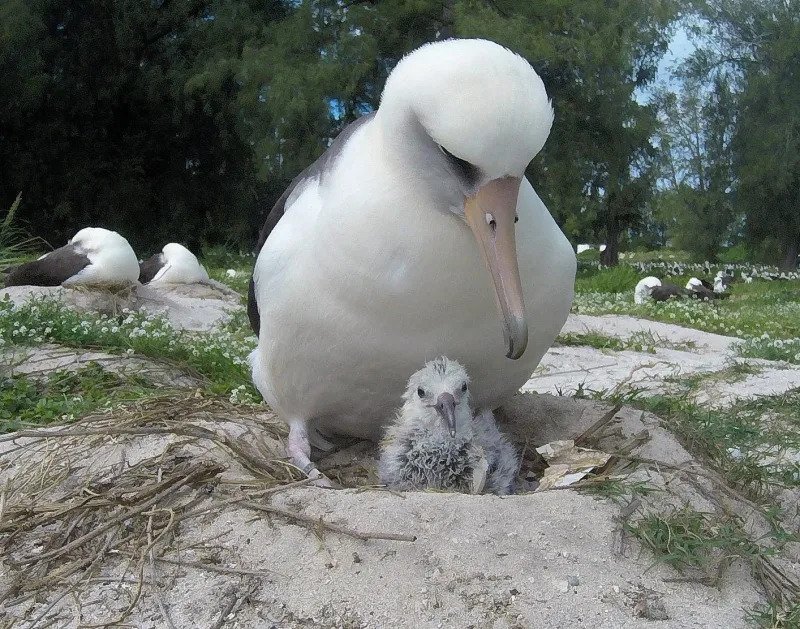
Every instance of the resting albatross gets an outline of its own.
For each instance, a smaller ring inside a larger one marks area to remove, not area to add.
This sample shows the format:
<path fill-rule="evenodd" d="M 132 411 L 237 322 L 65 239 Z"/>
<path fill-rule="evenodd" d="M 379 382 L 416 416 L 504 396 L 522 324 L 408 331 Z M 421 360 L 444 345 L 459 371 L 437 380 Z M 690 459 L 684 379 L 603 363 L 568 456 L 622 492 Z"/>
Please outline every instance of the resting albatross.
<path fill-rule="evenodd" d="M 354 122 L 341 133 L 326 153 L 294 180 L 266 219 L 251 283 L 248 310 L 259 344 L 250 357 L 254 382 L 266 401 L 291 427 L 286 451 L 295 464 L 316 475 L 310 459 L 309 435 L 317 446 L 331 447 L 319 434 L 337 433 L 378 440 L 411 372 L 438 355 L 448 355 L 461 362 L 472 375 L 472 399 L 477 411 L 491 411 L 511 397 L 528 378 L 562 327 L 572 302 L 576 260 L 571 246 L 524 175 L 526 167 L 543 146 L 554 115 L 541 79 L 523 58 L 494 43 L 482 40 L 449 40 L 424 46 L 402 59 L 389 76 L 377 111 Z"/>
<path fill-rule="evenodd" d="M 135 253 L 126 239 L 116 232 L 101 228 L 88 227 L 80 230 L 66 245 L 51 252 L 34 261 L 17 266 L 10 271 L 5 280 L 5 287 L 25 285 L 42 286 L 75 286 L 79 285 L 98 286 L 110 286 L 132 284 L 137 281 L 139 274 L 139 266 Z"/>
<path fill-rule="evenodd" d="M 140 264 L 140 270 L 139 281 L 143 284 L 176 284 L 205 283 L 209 278 L 208 274 L 195 255 L 180 243 L 169 243 L 163 247 L 162 252 L 152 256 Z"/>

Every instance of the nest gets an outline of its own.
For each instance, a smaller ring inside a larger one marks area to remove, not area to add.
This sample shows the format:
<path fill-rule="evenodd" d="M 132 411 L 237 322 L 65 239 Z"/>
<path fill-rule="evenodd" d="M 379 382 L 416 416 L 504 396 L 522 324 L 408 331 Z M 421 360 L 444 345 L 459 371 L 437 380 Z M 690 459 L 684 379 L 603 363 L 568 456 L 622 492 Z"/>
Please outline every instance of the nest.
<path fill-rule="evenodd" d="M 67 427 L 23 431 L 0 438 L 0 549 L 6 573 L 0 580 L 0 608 L 9 609 L 19 605 L 46 602 L 29 621 L 33 627 L 56 621 L 55 608 L 67 595 L 79 602 L 79 592 L 98 579 L 130 579 L 135 586 L 124 611 L 95 626 L 123 623 L 135 608 L 148 578 L 155 583 L 157 563 L 183 564 L 170 556 L 179 541 L 181 524 L 187 520 L 219 512 L 232 504 L 263 514 L 272 514 L 320 533 L 326 530 L 363 539 L 383 538 L 406 539 L 402 536 L 362 533 L 270 505 L 269 495 L 308 482 L 284 457 L 285 425 L 260 407 L 242 408 L 219 398 L 206 398 L 194 394 L 183 397 L 167 396 L 91 415 Z M 268 576 L 270 571 L 252 571 L 190 564 L 214 572 L 231 572 L 252 577 Z M 107 573 L 109 565 L 116 566 L 112 578 Z"/>

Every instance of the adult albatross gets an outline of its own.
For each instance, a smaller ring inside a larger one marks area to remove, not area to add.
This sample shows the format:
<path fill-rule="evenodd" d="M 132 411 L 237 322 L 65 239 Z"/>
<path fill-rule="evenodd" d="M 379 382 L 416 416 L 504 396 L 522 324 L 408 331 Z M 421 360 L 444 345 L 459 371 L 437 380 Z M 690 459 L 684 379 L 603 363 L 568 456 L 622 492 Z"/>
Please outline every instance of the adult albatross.
<path fill-rule="evenodd" d="M 37 260 L 20 265 L 10 270 L 4 282 L 6 287 L 23 285 L 44 286 L 120 286 L 136 283 L 139 275 L 139 266 L 135 253 L 126 239 L 116 232 L 102 228 L 87 227 L 82 229 L 65 245 L 41 257 Z"/>
<path fill-rule="evenodd" d="M 511 397 L 526 381 L 562 327 L 572 302 L 576 260 L 571 246 L 523 173 L 543 145 L 551 128 L 553 112 L 540 77 L 523 58 L 494 43 L 482 40 L 450 40 L 423 46 L 402 59 L 389 76 L 377 112 L 354 121 L 316 162 L 294 180 L 266 218 L 251 283 L 248 310 L 259 344 L 250 357 L 254 382 L 268 404 L 290 426 L 287 455 L 310 475 L 319 475 L 310 460 L 310 441 L 323 448 L 331 447 L 320 434 L 338 433 L 377 440 L 399 404 L 409 375 L 425 362 L 443 354 L 460 361 L 473 376 L 472 398 L 477 411 L 491 411 Z"/>

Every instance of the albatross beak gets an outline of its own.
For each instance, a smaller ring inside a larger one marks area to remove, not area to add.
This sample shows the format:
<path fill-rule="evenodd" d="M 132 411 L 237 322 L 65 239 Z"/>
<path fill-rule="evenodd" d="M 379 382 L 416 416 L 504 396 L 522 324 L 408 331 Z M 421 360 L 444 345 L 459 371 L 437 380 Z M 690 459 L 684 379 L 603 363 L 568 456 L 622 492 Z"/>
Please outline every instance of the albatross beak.
<path fill-rule="evenodd" d="M 465 213 L 467 222 L 478 242 L 495 288 L 496 303 L 503 322 L 503 329 L 508 358 L 519 359 L 526 349 L 528 334 L 520 276 L 516 252 L 515 227 L 517 200 L 521 178 L 507 177 L 489 181 L 472 197 L 466 198 Z"/>
<path fill-rule="evenodd" d="M 451 437 L 456 437 L 455 405 L 455 400 L 453 395 L 449 393 L 441 393 L 438 397 L 435 408 L 445 422 L 449 430 Z"/>

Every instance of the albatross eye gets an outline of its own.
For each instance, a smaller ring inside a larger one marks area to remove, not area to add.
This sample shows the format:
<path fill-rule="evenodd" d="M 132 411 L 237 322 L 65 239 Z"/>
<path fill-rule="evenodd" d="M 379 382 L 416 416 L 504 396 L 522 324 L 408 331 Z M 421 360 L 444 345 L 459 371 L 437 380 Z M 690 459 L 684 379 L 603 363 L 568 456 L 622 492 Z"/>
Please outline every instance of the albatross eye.
<path fill-rule="evenodd" d="M 425 392 L 424 389 L 420 387 L 420 388 L 417 389 L 417 393 L 420 398 L 422 398 L 425 396 Z"/>
<path fill-rule="evenodd" d="M 461 390 L 462 392 L 466 392 L 468 387 L 467 383 L 465 381 L 462 385 Z"/>

